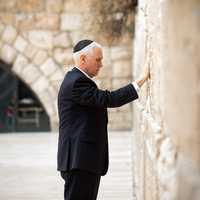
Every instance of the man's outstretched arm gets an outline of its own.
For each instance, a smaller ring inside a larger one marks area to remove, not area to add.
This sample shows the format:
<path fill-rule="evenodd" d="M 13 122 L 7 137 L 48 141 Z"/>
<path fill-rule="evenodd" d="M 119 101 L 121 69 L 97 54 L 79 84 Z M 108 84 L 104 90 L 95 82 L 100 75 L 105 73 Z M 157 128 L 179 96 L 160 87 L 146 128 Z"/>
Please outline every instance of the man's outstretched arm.
<path fill-rule="evenodd" d="M 141 78 L 138 79 L 131 84 L 128 84 L 128 85 L 114 91 L 102 90 L 98 89 L 90 80 L 84 77 L 82 77 L 75 82 L 73 87 L 72 94 L 72 100 L 77 103 L 81 105 L 97 107 L 119 107 L 132 101 L 138 98 L 137 90 L 138 92 L 138 90 L 150 76 L 149 70 L 147 67 L 142 74 Z"/>
<path fill-rule="evenodd" d="M 99 107 L 105 107 L 103 108 L 110 107 L 119 107 L 134 100 L 138 98 L 138 95 L 136 90 L 132 84 L 128 84 L 128 85 L 113 91 L 103 90 L 98 89 L 90 80 L 84 77 L 82 77 L 75 81 L 72 91 L 72 99 L 75 103 L 86 106 Z"/>

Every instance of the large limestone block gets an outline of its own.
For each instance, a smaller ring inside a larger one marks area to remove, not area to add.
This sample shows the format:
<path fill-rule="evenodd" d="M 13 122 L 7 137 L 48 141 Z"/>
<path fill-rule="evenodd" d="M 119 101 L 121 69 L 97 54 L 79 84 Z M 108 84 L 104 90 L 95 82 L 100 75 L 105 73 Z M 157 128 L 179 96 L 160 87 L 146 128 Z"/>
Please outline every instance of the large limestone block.
<path fill-rule="evenodd" d="M 39 66 L 40 65 L 43 63 L 45 63 L 43 62 L 47 59 L 48 55 L 47 51 L 43 50 L 39 50 L 36 54 L 33 59 L 33 62 L 34 64 Z"/>
<path fill-rule="evenodd" d="M 43 0 L 18 0 L 17 3 L 17 8 L 19 12 L 30 12 L 43 11 L 41 10 L 45 7 L 44 6 L 45 1 Z"/>
<path fill-rule="evenodd" d="M 49 83 L 48 79 L 43 76 L 41 77 L 37 80 L 38 81 L 33 82 L 32 87 L 34 91 L 38 94 L 41 94 L 41 99 L 45 98 L 44 97 L 44 93 L 42 96 L 43 91 L 49 87 Z"/>
<path fill-rule="evenodd" d="M 72 44 L 72 43 L 70 38 L 68 34 L 69 33 L 64 32 L 57 34 L 54 38 L 53 43 L 54 47 L 60 47 L 67 48 L 73 45 Z"/>
<path fill-rule="evenodd" d="M 21 75 L 21 73 L 28 64 L 28 59 L 25 57 L 19 54 L 16 59 L 14 63 L 13 68 L 14 72 L 16 72 L 16 74 Z"/>
<path fill-rule="evenodd" d="M 13 26 L 9 25 L 10 26 L 6 26 L 6 27 L 2 34 L 2 39 L 3 41 L 8 43 L 11 44 L 13 43 L 16 38 L 17 34 L 17 32 L 15 28 Z"/>
<path fill-rule="evenodd" d="M 49 31 L 33 30 L 35 31 L 30 31 L 28 36 L 29 38 L 29 42 L 30 40 L 31 44 L 35 45 L 37 47 L 44 49 L 51 49 L 53 45 L 53 33 Z"/>
<path fill-rule="evenodd" d="M 5 1 L 1 0 L 0 3 L 0 11 L 2 12 L 3 10 L 3 12 L 7 11 L 12 12 L 16 11 L 16 1 L 18 0 L 7 0 Z"/>
<path fill-rule="evenodd" d="M 24 52 L 24 55 L 28 58 L 32 60 L 35 55 L 38 51 L 38 49 L 32 45 L 29 44 L 26 48 Z"/>
<path fill-rule="evenodd" d="M 113 67 L 113 77 L 131 77 L 131 62 L 128 60 L 119 60 L 121 61 L 114 62 Z"/>
<path fill-rule="evenodd" d="M 63 70 L 62 72 L 59 68 L 55 73 L 54 72 L 50 78 L 51 81 L 61 81 L 64 77 L 64 75 Z"/>
<path fill-rule="evenodd" d="M 23 53 L 28 45 L 28 42 L 23 38 L 20 36 L 18 36 L 14 44 L 14 46 L 18 51 L 22 53 L 22 51 Z"/>
<path fill-rule="evenodd" d="M 46 0 L 46 8 L 47 12 L 52 13 L 60 13 L 63 9 L 63 0 Z"/>
<path fill-rule="evenodd" d="M 64 65 L 71 64 L 72 62 L 72 50 L 70 49 L 66 49 L 64 50 L 60 48 L 56 48 L 54 51 L 54 58 L 59 64 Z"/>
<path fill-rule="evenodd" d="M 90 9 L 91 2 L 87 0 L 72 0 L 74 1 L 68 0 L 64 0 L 64 11 L 69 12 L 85 12 L 89 13 Z M 76 5 L 78 6 L 75 6 Z"/>
<path fill-rule="evenodd" d="M 36 66 L 32 64 L 28 64 L 24 69 L 22 72 L 22 77 L 24 77 L 25 81 L 29 84 L 31 84 L 36 81 L 37 81 L 37 79 L 41 76 L 41 72 L 39 70 Z"/>
<path fill-rule="evenodd" d="M 42 29 L 57 30 L 59 27 L 59 21 L 60 19 L 58 14 L 54 14 L 40 13 L 41 14 L 36 14 L 35 19 L 34 25 L 38 30 L 38 28 Z"/>
<path fill-rule="evenodd" d="M 77 30 L 81 28 L 83 22 L 83 18 L 81 14 L 77 13 L 64 13 L 66 14 L 62 14 L 61 17 L 61 28 L 59 29 L 66 31 L 72 31 Z"/>
<path fill-rule="evenodd" d="M 4 25 L 2 24 L 0 24 L 0 35 L 2 33 L 4 29 Z"/>
<path fill-rule="evenodd" d="M 0 12 L 0 22 L 4 24 L 5 24 L 9 25 L 8 24 L 13 26 L 17 25 L 15 24 L 16 20 L 16 16 L 15 13 L 5 12 Z"/>
<path fill-rule="evenodd" d="M 59 70 L 59 67 L 52 58 L 48 58 L 42 66 L 40 66 L 41 71 L 47 76 L 49 76 L 53 74 L 58 68 Z"/>
<path fill-rule="evenodd" d="M 69 33 L 70 37 L 72 41 L 72 45 L 75 46 L 75 43 L 76 45 L 79 40 L 80 42 L 80 38 L 91 38 L 89 36 L 87 37 L 84 36 L 84 33 L 79 30 L 75 30 L 77 31 L 73 31 Z"/>
<path fill-rule="evenodd" d="M 132 49 L 130 45 L 130 47 L 128 46 L 114 46 L 116 47 L 112 47 L 111 50 L 111 58 L 112 60 L 127 59 L 131 59 L 132 55 Z"/>
<path fill-rule="evenodd" d="M 9 64 L 13 63 L 14 60 L 16 56 L 16 52 L 17 53 L 15 49 L 9 45 L 5 44 L 5 46 L 4 44 L 0 51 L 0 56 L 3 61 Z"/>
<path fill-rule="evenodd" d="M 18 29 L 22 36 L 22 33 L 26 32 L 24 31 L 32 30 L 35 24 L 35 16 L 34 14 L 18 13 L 16 15 L 16 25 Z"/>

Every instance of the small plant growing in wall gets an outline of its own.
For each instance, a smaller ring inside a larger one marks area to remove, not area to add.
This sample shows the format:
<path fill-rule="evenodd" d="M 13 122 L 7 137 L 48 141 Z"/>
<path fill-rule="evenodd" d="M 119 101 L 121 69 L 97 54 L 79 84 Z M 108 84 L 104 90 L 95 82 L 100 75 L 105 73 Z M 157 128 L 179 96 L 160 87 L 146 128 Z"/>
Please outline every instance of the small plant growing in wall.
<path fill-rule="evenodd" d="M 104 0 L 100 1 L 98 0 L 94 0 L 92 3 L 92 12 L 93 12 L 95 28 L 93 27 L 96 32 L 99 33 L 110 42 L 117 41 L 117 39 L 121 38 L 122 35 L 126 34 L 131 37 L 133 37 L 134 33 L 134 15 L 135 9 L 137 5 L 137 0 Z"/>

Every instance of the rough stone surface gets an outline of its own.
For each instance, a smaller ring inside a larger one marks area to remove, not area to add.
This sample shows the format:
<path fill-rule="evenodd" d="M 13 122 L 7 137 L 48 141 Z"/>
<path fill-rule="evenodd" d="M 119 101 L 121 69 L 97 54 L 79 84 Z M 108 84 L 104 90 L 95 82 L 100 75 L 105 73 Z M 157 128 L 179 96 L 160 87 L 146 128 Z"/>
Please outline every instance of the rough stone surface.
<path fill-rule="evenodd" d="M 11 64 L 14 60 L 17 54 L 16 50 L 11 46 L 6 44 L 2 46 L 0 51 L 1 53 L 1 59 L 5 61 L 7 63 Z"/>
<path fill-rule="evenodd" d="M 4 29 L 4 25 L 2 24 L 0 24 L 0 35 L 2 33 Z"/>
<path fill-rule="evenodd" d="M 111 59 L 113 60 L 128 59 L 132 58 L 132 49 L 130 46 L 128 50 L 127 46 L 114 46 L 116 47 L 112 47 L 111 50 Z"/>
<path fill-rule="evenodd" d="M 20 76 L 21 73 L 24 68 L 27 67 L 28 62 L 27 58 L 19 54 L 16 59 L 13 65 L 13 71 Z"/>
<path fill-rule="evenodd" d="M 31 84 L 34 82 L 36 82 L 39 77 L 43 75 L 42 74 L 35 65 L 31 64 L 28 64 L 23 70 L 22 72 L 22 76 L 26 78 L 26 80 L 25 78 L 26 83 Z"/>
<path fill-rule="evenodd" d="M 55 0 L 57 1 L 53 0 L 46 0 L 46 8 L 47 12 L 52 13 L 60 13 L 63 9 L 63 0 Z"/>
<path fill-rule="evenodd" d="M 12 12 L 16 11 L 16 4 L 17 0 L 8 0 L 4 1 L 0 1 L 0 11 L 2 12 L 9 11 L 7 12 Z"/>
<path fill-rule="evenodd" d="M 49 76 L 53 74 L 56 70 L 57 69 L 59 68 L 53 59 L 49 58 L 45 61 L 45 63 L 40 66 L 41 71 L 47 76 Z"/>
<path fill-rule="evenodd" d="M 15 21 L 16 17 L 14 13 L 6 12 L 0 12 L 0 19 L 1 23 L 8 25 L 16 26 L 15 25 L 16 19 Z"/>
<path fill-rule="evenodd" d="M 43 50 L 39 50 L 36 54 L 33 59 L 33 63 L 39 66 L 44 63 L 44 62 L 47 58 L 48 57 L 48 53 L 47 52 Z"/>
<path fill-rule="evenodd" d="M 51 81 L 59 81 L 63 80 L 64 77 L 63 72 L 63 70 L 62 72 L 59 68 L 50 78 Z"/>
<path fill-rule="evenodd" d="M 64 11 L 69 12 L 83 12 L 83 8 L 84 8 L 84 12 L 90 12 L 91 5 L 91 1 L 85 0 L 76 0 L 72 1 L 64 0 Z M 74 5 L 78 5 L 79 6 L 74 6 Z"/>
<path fill-rule="evenodd" d="M 121 60 L 117 62 L 114 62 L 113 65 L 113 77 L 130 77 L 131 75 L 131 70 L 130 65 L 131 67 L 131 62 L 126 60 Z"/>
<path fill-rule="evenodd" d="M 82 14 L 72 13 L 64 13 L 66 14 L 62 14 L 61 17 L 61 30 L 66 31 L 72 31 L 80 29 L 82 25 L 83 19 L 81 15 Z"/>
<path fill-rule="evenodd" d="M 38 49 L 32 45 L 30 43 L 26 48 L 24 54 L 26 57 L 32 60 L 35 55 L 38 51 Z"/>
<path fill-rule="evenodd" d="M 48 88 L 49 83 L 47 78 L 43 77 L 40 78 L 35 82 L 32 84 L 32 88 L 35 89 L 33 90 L 40 94 L 46 89 Z"/>
<path fill-rule="evenodd" d="M 28 45 L 28 42 L 23 38 L 20 36 L 18 36 L 14 44 L 15 49 L 22 53 L 22 51 L 23 53 Z"/>
<path fill-rule="evenodd" d="M 57 62 L 62 65 L 72 64 L 70 63 L 74 62 L 72 60 L 72 49 L 68 49 L 64 50 L 60 48 L 56 48 L 54 51 L 54 57 Z"/>
<path fill-rule="evenodd" d="M 199 106 L 200 99 L 198 83 L 200 82 L 199 69 L 200 60 L 198 54 L 200 47 L 199 33 L 200 29 L 199 23 L 200 17 L 196 8 L 200 6 L 200 2 L 194 0 L 188 1 L 177 1 L 172 3 L 171 1 L 160 1 L 140 0 L 138 6 L 138 12 L 136 18 L 136 31 L 134 45 L 133 73 L 135 78 L 140 73 L 143 66 L 149 66 L 151 73 L 151 79 L 141 90 L 139 96 L 141 97 L 134 107 L 134 136 L 133 145 L 135 150 L 134 161 L 134 169 L 136 188 L 136 195 L 138 200 L 148 199 L 149 200 L 195 200 L 199 198 L 200 189 L 199 178 L 200 170 L 199 147 Z"/>
<path fill-rule="evenodd" d="M 21 0 L 8 0 L 6 1 L 0 1 L 0 59 L 5 62 L 13 65 L 13 70 L 22 80 L 26 81 L 27 85 L 34 90 L 35 93 L 44 106 L 48 113 L 53 127 L 58 126 L 58 120 L 57 109 L 55 103 L 62 78 L 65 74 L 74 67 L 74 63 L 72 55 L 73 47 L 81 38 L 88 38 L 94 40 L 97 38 L 90 30 L 91 19 L 95 18 L 90 10 L 94 4 L 91 0 Z M 104 56 L 103 62 L 104 66 L 95 80 L 101 89 L 113 90 L 113 82 L 116 89 L 122 86 L 120 81 L 117 81 L 118 78 L 127 84 L 131 81 L 131 74 L 127 75 L 131 68 L 130 64 L 131 60 L 130 53 L 132 44 L 129 37 L 129 43 L 124 44 L 123 39 L 119 40 L 119 46 L 110 46 L 105 43 L 103 44 Z M 130 120 L 131 112 L 128 112 L 127 121 L 118 123 L 117 118 L 121 119 L 126 111 L 122 109 L 118 111 L 113 109 L 114 114 L 110 115 L 110 123 L 109 127 L 113 130 L 131 128 L 131 124 Z M 45 91 L 46 96 L 40 92 L 39 83 L 44 84 L 42 91 Z M 122 63 L 127 66 L 116 65 Z M 120 75 L 120 70 L 123 73 Z M 48 82 L 48 87 L 45 86 Z M 38 84 L 35 83 L 39 80 Z M 125 36 L 127 41 L 127 36 Z M 114 81 L 112 80 L 114 76 Z"/>
<path fill-rule="evenodd" d="M 71 46 L 71 42 L 69 36 L 66 32 L 63 32 L 55 36 L 54 41 L 53 40 L 54 47 L 58 47 L 69 48 Z"/>
<path fill-rule="evenodd" d="M 54 30 L 58 30 L 59 26 L 59 15 L 57 14 L 51 14 L 41 13 L 43 14 L 38 14 L 35 16 L 35 20 L 34 24 L 37 29 L 45 29 Z"/>
<path fill-rule="evenodd" d="M 8 43 L 11 44 L 13 43 L 17 35 L 17 33 L 16 29 L 12 26 L 6 26 L 6 28 L 5 28 L 3 33 L 2 34 L 2 39 L 3 41 Z"/>
<path fill-rule="evenodd" d="M 41 11 L 44 7 L 44 5 L 45 1 L 43 0 L 19 0 L 21 1 L 17 1 L 17 7 L 18 11 L 23 12 L 36 12 Z"/>
<path fill-rule="evenodd" d="M 35 25 L 35 15 L 33 14 L 32 13 L 27 15 L 26 13 L 18 13 L 16 16 L 16 25 L 18 28 L 19 32 L 23 33 L 23 32 L 32 30 Z"/>
<path fill-rule="evenodd" d="M 51 49 L 53 45 L 53 36 L 52 32 L 48 31 L 43 31 L 37 30 L 39 31 L 34 30 L 36 31 L 30 31 L 29 34 L 29 40 L 31 43 L 32 44 L 36 46 L 37 47 L 44 49 Z"/>

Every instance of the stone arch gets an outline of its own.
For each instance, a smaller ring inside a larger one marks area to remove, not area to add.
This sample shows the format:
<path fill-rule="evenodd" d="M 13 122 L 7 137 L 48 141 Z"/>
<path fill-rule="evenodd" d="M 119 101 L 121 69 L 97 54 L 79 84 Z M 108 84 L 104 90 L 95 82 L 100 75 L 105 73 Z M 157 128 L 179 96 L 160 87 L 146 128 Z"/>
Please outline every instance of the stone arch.
<path fill-rule="evenodd" d="M 57 94 L 60 82 L 63 78 L 64 72 L 59 65 L 49 54 L 47 49 L 38 47 L 38 46 L 31 43 L 26 35 L 20 35 L 17 31 L 15 27 L 10 25 L 2 25 L 1 23 L 0 28 L 0 59 L 4 62 L 12 66 L 11 71 L 15 74 L 30 87 L 31 90 L 35 93 L 45 109 L 49 116 L 51 125 L 51 129 L 54 130 L 57 128 L 58 121 L 57 108 L 57 104 L 56 102 L 57 98 Z"/>

